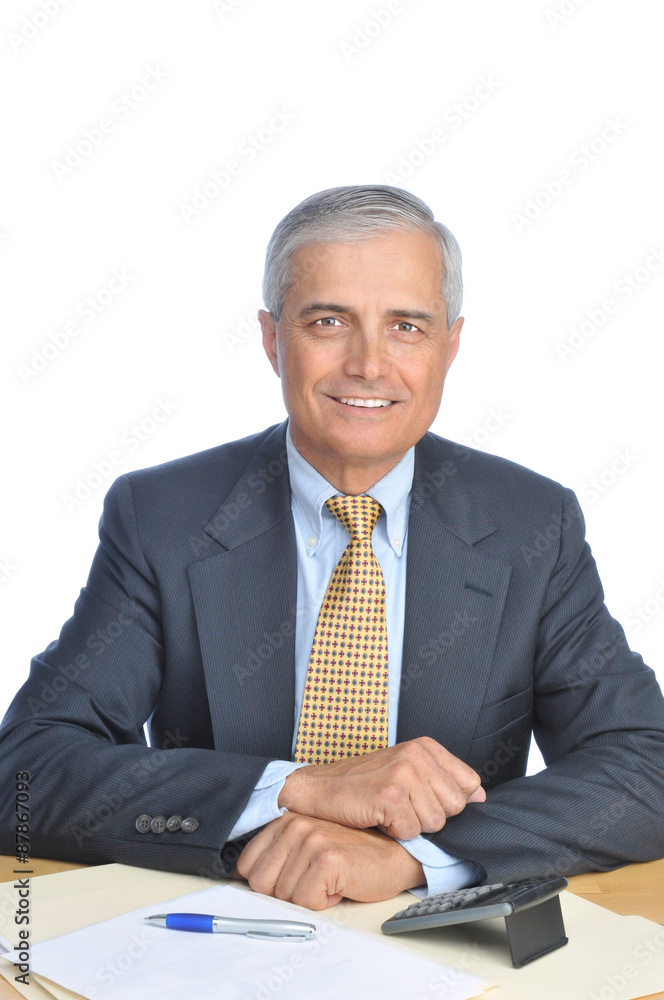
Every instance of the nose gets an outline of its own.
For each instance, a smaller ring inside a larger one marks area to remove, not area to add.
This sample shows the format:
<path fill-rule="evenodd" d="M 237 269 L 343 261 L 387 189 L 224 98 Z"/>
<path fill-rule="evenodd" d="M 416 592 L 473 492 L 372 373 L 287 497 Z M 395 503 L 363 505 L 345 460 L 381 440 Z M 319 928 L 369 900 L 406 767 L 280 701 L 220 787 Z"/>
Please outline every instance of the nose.
<path fill-rule="evenodd" d="M 372 382 L 385 375 L 389 370 L 391 363 L 382 331 L 357 327 L 349 339 L 349 349 L 345 362 L 345 370 L 347 375 L 361 378 L 365 381 Z"/>

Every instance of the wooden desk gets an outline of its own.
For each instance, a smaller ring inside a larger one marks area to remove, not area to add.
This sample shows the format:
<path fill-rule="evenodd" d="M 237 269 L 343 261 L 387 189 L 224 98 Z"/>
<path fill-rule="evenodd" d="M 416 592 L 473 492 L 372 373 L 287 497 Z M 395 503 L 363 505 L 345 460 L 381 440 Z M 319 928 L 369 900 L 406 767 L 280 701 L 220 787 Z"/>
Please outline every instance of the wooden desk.
<path fill-rule="evenodd" d="M 664 859 L 650 863 L 630 865 L 612 872 L 604 873 L 590 873 L 570 878 L 569 891 L 622 915 L 637 914 L 664 925 Z M 32 877 L 85 867 L 81 865 L 41 859 L 31 859 L 29 867 L 33 872 Z M 13 871 L 18 867 L 13 857 L 0 856 L 0 882 L 14 881 L 18 877 Z M 0 1000 L 14 1000 L 21 995 L 0 976 Z M 642 1000 L 664 1000 L 664 992 L 650 995 Z"/>

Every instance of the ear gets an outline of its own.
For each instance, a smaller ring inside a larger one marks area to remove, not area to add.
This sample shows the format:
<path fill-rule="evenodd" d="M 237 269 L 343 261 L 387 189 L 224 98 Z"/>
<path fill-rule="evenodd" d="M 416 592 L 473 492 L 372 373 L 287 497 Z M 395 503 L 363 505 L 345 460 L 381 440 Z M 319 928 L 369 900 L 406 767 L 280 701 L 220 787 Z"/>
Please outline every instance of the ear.
<path fill-rule="evenodd" d="M 449 332 L 449 340 L 447 364 L 446 369 L 446 374 L 459 350 L 460 336 L 461 331 L 464 321 L 464 317 L 459 317 L 452 326 Z"/>
<path fill-rule="evenodd" d="M 263 347 L 275 373 L 280 376 L 278 361 L 277 346 L 277 337 L 276 324 L 270 313 L 262 309 L 258 313 L 258 318 L 261 326 Z"/>

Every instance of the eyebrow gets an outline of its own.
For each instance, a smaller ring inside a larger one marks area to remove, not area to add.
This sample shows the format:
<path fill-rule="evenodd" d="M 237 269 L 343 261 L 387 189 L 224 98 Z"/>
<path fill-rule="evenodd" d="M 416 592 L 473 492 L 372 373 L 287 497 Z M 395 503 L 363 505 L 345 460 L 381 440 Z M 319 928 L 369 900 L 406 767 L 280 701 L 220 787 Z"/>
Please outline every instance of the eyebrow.
<path fill-rule="evenodd" d="M 317 312 L 330 312 L 355 314 L 355 310 L 350 306 L 336 303 L 322 302 L 312 302 L 306 306 L 300 311 L 299 316 L 304 317 Z M 385 316 L 395 316 L 421 320 L 429 322 L 434 322 L 436 317 L 432 314 L 425 311 L 408 308 L 406 309 L 389 309 L 385 311 Z"/>

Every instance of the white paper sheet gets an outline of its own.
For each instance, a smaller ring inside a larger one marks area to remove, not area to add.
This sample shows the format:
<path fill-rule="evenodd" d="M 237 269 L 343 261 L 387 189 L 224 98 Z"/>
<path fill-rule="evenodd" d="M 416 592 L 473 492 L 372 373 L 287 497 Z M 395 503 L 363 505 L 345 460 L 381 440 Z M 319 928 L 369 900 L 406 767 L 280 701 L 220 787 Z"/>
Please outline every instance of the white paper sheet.
<path fill-rule="evenodd" d="M 186 997 L 238 1000 L 349 1000 L 361 996 L 366 1000 L 461 1000 L 482 994 L 487 982 L 476 976 L 447 971 L 445 967 L 343 927 L 329 918 L 303 909 L 300 919 L 317 924 L 317 939 L 310 943 L 255 942 L 242 936 L 184 932 L 149 926 L 142 918 L 150 914 L 189 911 L 233 916 L 291 920 L 299 918 L 293 909 L 258 894 L 249 894 L 224 885 L 173 899 L 36 944 L 32 951 L 32 970 L 92 1000 L 181 1000 Z"/>

